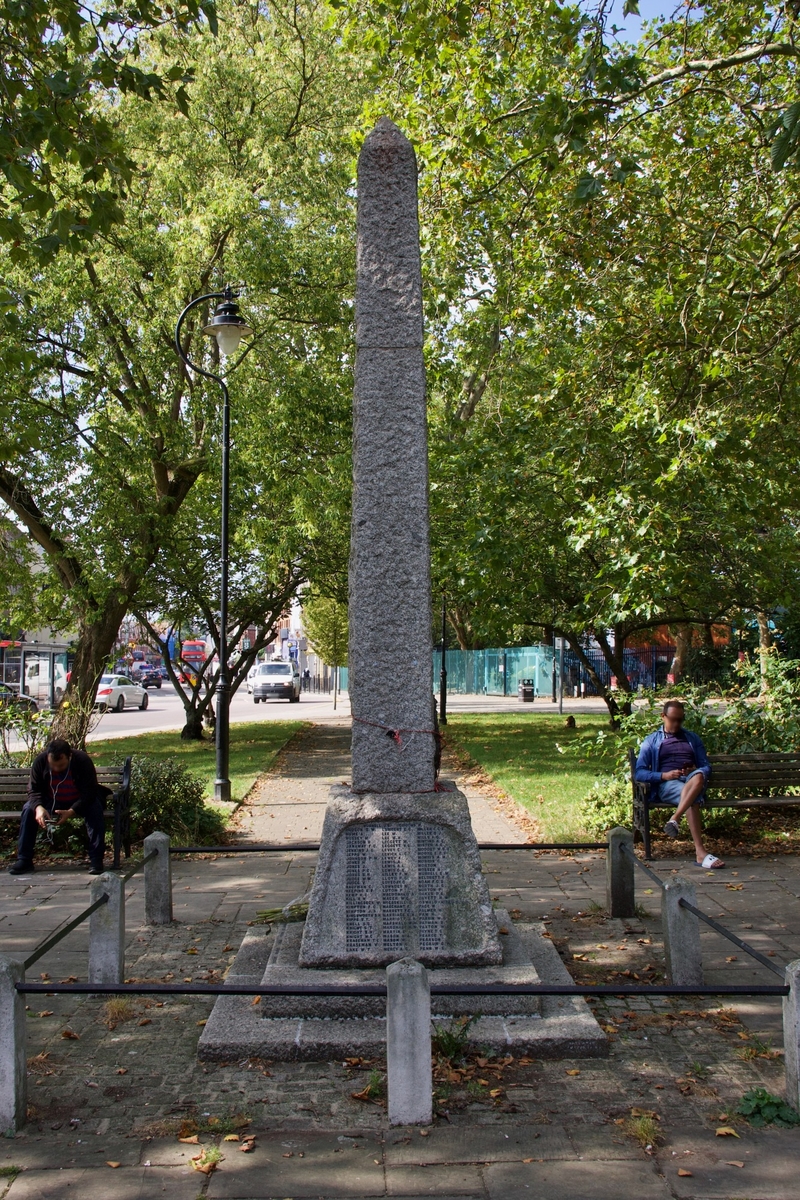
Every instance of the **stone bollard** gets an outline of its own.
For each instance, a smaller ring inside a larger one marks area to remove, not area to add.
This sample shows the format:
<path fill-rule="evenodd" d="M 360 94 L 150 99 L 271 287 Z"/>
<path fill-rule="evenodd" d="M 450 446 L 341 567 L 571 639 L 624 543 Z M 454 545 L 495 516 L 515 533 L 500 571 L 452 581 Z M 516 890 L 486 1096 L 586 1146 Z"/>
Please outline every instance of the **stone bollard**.
<path fill-rule="evenodd" d="M 173 920 L 170 842 L 169 836 L 160 832 L 153 832 L 144 839 L 144 853 L 145 857 L 154 850 L 158 850 L 158 856 L 144 865 L 145 908 L 145 920 L 148 925 L 161 925 L 168 924 Z"/>
<path fill-rule="evenodd" d="M 386 969 L 387 991 L 387 1038 L 388 1116 L 391 1125 L 428 1124 L 432 1119 L 431 1007 L 428 975 L 423 965 L 411 958 L 405 958 L 389 965 Z"/>
<path fill-rule="evenodd" d="M 668 983 L 678 986 L 703 986 L 703 974 L 699 919 L 679 903 L 682 898 L 696 906 L 697 902 L 695 884 L 685 877 L 677 876 L 665 883 L 662 892 L 661 914 L 667 978 Z"/>
<path fill-rule="evenodd" d="M 785 967 L 785 982 L 790 988 L 790 993 L 783 998 L 783 1023 L 786 1103 L 800 1112 L 800 959 L 795 959 Z"/>
<path fill-rule="evenodd" d="M 26 1017 L 24 996 L 15 990 L 15 984 L 24 980 L 23 963 L 0 954 L 0 1134 L 9 1134 L 21 1128 L 26 1121 L 27 1103 Z"/>
<path fill-rule="evenodd" d="M 88 983 L 108 985 L 122 983 L 124 979 L 125 901 L 125 885 L 121 877 L 111 873 L 106 873 L 93 880 L 90 891 L 91 903 L 97 902 L 103 895 L 108 895 L 108 902 L 90 915 L 89 922 L 89 956 Z"/>
<path fill-rule="evenodd" d="M 627 918 L 635 917 L 635 896 L 634 863 L 632 858 L 634 845 L 632 832 L 617 826 L 608 832 L 608 843 L 606 867 L 607 887 L 607 910 L 610 917 Z M 623 844 L 629 850 L 622 850 Z"/>

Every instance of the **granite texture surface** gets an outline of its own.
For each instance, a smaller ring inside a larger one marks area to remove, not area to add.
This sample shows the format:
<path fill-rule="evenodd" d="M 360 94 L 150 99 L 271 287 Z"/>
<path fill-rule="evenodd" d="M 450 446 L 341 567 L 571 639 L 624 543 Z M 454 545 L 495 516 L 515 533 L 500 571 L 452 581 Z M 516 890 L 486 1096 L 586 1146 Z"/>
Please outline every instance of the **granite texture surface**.
<path fill-rule="evenodd" d="M 435 747 L 432 702 L 432 659 L 426 395 L 423 353 L 422 299 L 415 157 L 411 143 L 384 117 L 366 139 L 359 159 L 352 515 L 349 578 L 349 692 L 353 716 L 352 785 L 355 792 L 433 792 Z"/>
<path fill-rule="evenodd" d="M 342 785 L 333 787 L 324 822 L 320 851 L 299 959 L 304 967 L 380 967 L 409 955 L 429 966 L 481 966 L 501 963 L 502 953 L 466 798 L 450 784 L 429 797 L 406 793 L 359 795 Z"/>
<path fill-rule="evenodd" d="M 250 997 L 218 997 L 198 1044 L 198 1055 L 202 1061 L 230 1061 L 250 1056 L 279 1061 L 312 1061 L 383 1055 L 386 1050 L 386 1020 L 384 1015 L 360 1015 L 345 998 L 325 998 L 332 1007 L 314 1009 L 315 1015 L 276 1016 L 261 1007 L 279 999 L 266 997 L 256 1006 Z M 502 1016 L 491 1012 L 509 998 L 472 996 L 468 1008 L 461 1008 L 461 998 L 431 996 L 434 1024 L 467 1011 L 478 1017 L 469 1029 L 468 1044 L 498 1055 L 510 1050 L 542 1058 L 598 1058 L 608 1054 L 608 1040 L 585 1001 L 579 997 L 528 997 L 529 1011 Z M 535 975 L 543 983 L 571 983 L 570 977 L 551 942 L 542 937 L 541 926 L 513 925 L 504 909 L 494 913 L 499 926 L 508 928 L 516 942 L 512 955 L 524 956 L 529 979 Z M 253 985 L 267 979 L 273 939 L 263 931 L 247 933 L 226 982 Z M 372 981 L 386 976 L 384 972 L 359 971 L 350 973 L 309 971 L 300 976 L 305 983 L 313 976 L 321 982 Z M 487 983 L 502 976 L 495 967 L 460 972 L 430 971 L 430 985 L 457 975 L 472 983 Z M 276 983 L 292 982 L 289 970 L 270 976 Z M 297 1002 L 306 1003 L 310 998 L 296 997 Z M 334 1016 L 336 1005 L 342 1015 Z"/>

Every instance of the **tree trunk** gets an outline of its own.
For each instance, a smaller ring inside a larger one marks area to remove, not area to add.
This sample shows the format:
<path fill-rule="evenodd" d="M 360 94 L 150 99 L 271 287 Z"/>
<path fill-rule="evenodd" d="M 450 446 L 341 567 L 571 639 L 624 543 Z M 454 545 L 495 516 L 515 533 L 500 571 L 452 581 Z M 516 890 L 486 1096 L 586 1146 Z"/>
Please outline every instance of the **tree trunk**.
<path fill-rule="evenodd" d="M 756 615 L 759 629 L 759 652 L 761 676 L 761 692 L 764 696 L 769 690 L 768 665 L 773 639 L 768 614 L 758 610 Z"/>
<path fill-rule="evenodd" d="M 692 626 L 683 624 L 675 627 L 675 651 L 670 668 L 670 673 L 677 684 L 685 675 L 688 655 L 692 639 Z"/>
<path fill-rule="evenodd" d="M 624 636 L 618 627 L 615 631 L 615 643 L 613 650 L 605 633 L 596 631 L 594 635 L 599 644 L 605 660 L 616 678 L 619 690 L 626 693 L 626 698 L 621 705 L 617 705 L 617 710 L 625 715 L 630 715 L 632 708 L 631 698 L 633 690 L 624 668 Z"/>
<path fill-rule="evenodd" d="M 609 712 L 610 723 L 615 730 L 619 725 L 620 707 L 610 691 L 605 686 L 595 670 L 592 663 L 581 646 L 577 636 L 573 633 L 564 630 L 560 635 L 566 638 L 570 647 L 580 660 L 585 668 L 598 694 L 602 696 Z"/>
<path fill-rule="evenodd" d="M 180 734 L 181 740 L 203 740 L 204 735 L 203 722 L 203 714 L 196 710 L 189 711 L 187 708 L 186 717 L 186 723 L 182 729 Z"/>
<path fill-rule="evenodd" d="M 451 626 L 455 632 L 460 650 L 475 650 L 475 633 L 469 616 L 458 606 L 448 610 L 448 618 Z"/>
<path fill-rule="evenodd" d="M 92 718 L 98 682 L 105 669 L 121 624 L 127 610 L 127 595 L 124 602 L 110 603 L 93 623 L 81 620 L 74 660 L 66 690 L 54 718 L 52 730 L 53 736 L 66 738 L 73 747 L 83 749 Z"/>

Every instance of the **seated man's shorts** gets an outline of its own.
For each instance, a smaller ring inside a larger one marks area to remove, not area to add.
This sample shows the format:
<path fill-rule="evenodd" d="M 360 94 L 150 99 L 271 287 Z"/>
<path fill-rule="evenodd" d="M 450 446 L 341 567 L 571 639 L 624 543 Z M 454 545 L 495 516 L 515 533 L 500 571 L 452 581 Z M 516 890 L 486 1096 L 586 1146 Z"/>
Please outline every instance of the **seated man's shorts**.
<path fill-rule="evenodd" d="M 667 780 L 660 783 L 658 790 L 658 798 L 659 802 L 677 807 L 680 802 L 682 791 L 685 783 L 695 775 L 702 772 L 698 769 L 691 771 L 684 779 Z M 703 794 L 694 802 L 697 804 L 703 804 Z"/>

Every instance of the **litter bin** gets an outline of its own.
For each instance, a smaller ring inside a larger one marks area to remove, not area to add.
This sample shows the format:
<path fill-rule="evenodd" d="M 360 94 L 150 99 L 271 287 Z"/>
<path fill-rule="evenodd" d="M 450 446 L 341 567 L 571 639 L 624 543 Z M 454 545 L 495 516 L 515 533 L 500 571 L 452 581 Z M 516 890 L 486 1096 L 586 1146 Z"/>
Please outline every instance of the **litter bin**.
<path fill-rule="evenodd" d="M 535 698 L 534 679 L 520 679 L 518 686 L 518 698 L 520 701 L 533 702 Z"/>

